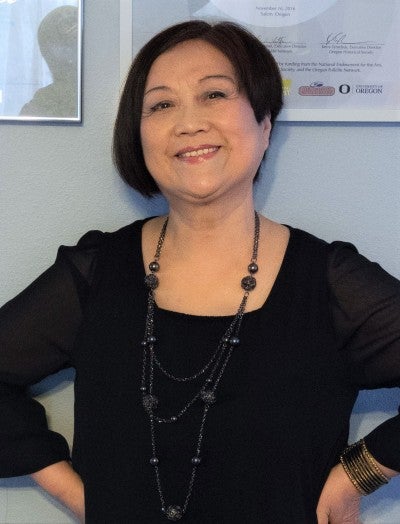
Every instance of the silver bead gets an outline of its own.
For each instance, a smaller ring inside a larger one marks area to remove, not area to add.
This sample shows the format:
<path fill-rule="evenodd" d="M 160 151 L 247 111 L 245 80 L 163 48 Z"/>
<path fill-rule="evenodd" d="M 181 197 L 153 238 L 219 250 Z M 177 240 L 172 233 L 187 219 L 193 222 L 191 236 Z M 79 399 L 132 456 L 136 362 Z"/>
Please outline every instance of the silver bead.
<path fill-rule="evenodd" d="M 199 465 L 201 461 L 201 458 L 196 456 L 192 458 L 191 461 L 193 465 Z"/>
<path fill-rule="evenodd" d="M 200 395 L 201 399 L 207 404 L 211 404 L 215 402 L 216 401 L 216 397 L 214 392 L 211 390 L 203 390 Z"/>
<path fill-rule="evenodd" d="M 166 510 L 166 515 L 169 520 L 174 521 L 180 520 L 182 518 L 183 514 L 182 510 L 180 506 L 174 506 L 170 505 Z"/>
<path fill-rule="evenodd" d="M 158 465 L 159 461 L 160 460 L 156 457 L 152 457 L 150 460 L 150 464 L 154 466 L 157 465 Z"/>
<path fill-rule="evenodd" d="M 158 404 L 158 400 L 156 396 L 149 394 L 143 397 L 142 403 L 145 410 L 149 412 L 157 408 Z"/>

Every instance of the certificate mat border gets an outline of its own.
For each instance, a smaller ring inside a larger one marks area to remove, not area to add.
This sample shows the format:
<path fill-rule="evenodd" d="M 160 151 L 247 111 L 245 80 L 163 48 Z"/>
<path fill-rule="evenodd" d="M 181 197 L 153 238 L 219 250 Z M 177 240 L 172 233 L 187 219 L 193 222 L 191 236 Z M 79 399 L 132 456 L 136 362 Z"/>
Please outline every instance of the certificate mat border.
<path fill-rule="evenodd" d="M 378 110 L 370 109 L 297 109 L 291 108 L 282 110 L 277 119 L 278 121 L 319 122 L 325 122 L 329 121 L 336 122 L 400 122 L 400 106 L 399 108 L 387 110 L 383 109 Z M 133 55 L 133 0 L 120 0 L 120 74 L 121 90 L 125 80 L 127 72 L 132 61 Z M 400 91 L 400 81 L 398 88 Z"/>

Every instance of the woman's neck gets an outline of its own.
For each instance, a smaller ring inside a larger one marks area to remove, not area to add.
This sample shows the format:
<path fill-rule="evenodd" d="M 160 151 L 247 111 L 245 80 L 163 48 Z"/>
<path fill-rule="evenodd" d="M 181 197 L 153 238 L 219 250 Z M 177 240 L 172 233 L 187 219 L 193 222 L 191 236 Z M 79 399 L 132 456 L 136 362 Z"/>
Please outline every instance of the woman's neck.
<path fill-rule="evenodd" d="M 172 207 L 160 258 L 160 285 L 156 291 L 156 301 L 158 306 L 169 310 L 198 315 L 230 315 L 235 313 L 243 293 L 240 282 L 247 272 L 247 267 L 251 260 L 254 243 L 254 230 L 255 226 L 254 209 L 252 204 L 229 209 L 229 213 L 221 209 L 217 213 L 203 212 L 181 213 Z M 262 306 L 271 289 L 282 262 L 289 236 L 286 228 L 260 216 L 260 233 L 258 254 L 259 268 L 257 275 L 257 286 L 249 298 L 247 310 L 257 309 Z M 145 223 L 142 234 L 142 244 L 145 268 L 153 260 L 156 247 L 165 217 L 158 217 Z"/>
<path fill-rule="evenodd" d="M 226 246 L 231 248 L 235 245 L 242 245 L 244 240 L 253 238 L 254 228 L 254 205 L 252 199 L 246 199 L 236 206 L 194 206 L 188 209 L 181 205 L 177 207 L 171 205 L 169 213 L 168 232 L 169 240 L 178 250 L 183 247 L 186 252 L 193 250 L 205 253 L 216 248 L 220 251 Z"/>

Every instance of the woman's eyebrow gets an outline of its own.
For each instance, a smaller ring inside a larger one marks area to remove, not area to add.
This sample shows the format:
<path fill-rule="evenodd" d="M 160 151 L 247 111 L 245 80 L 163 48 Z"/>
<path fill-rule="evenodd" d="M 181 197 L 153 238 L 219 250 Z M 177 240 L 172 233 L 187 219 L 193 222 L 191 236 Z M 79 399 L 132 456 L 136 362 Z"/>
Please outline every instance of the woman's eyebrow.
<path fill-rule="evenodd" d="M 217 74 L 213 75 L 208 75 L 200 79 L 199 83 L 206 81 L 210 79 L 222 79 L 227 80 L 234 84 L 236 84 L 236 83 L 235 79 L 230 76 L 221 74 Z"/>
<path fill-rule="evenodd" d="M 232 84 L 236 84 L 235 80 L 231 77 L 227 75 L 219 74 L 214 74 L 212 75 L 208 75 L 200 79 L 199 82 L 200 83 L 204 82 L 208 80 L 218 79 L 227 80 Z M 145 90 L 144 96 L 145 96 L 152 92 L 157 91 L 171 91 L 173 90 L 169 87 L 165 85 L 158 85 L 160 86 L 156 86 L 152 87 L 146 91 Z"/>
<path fill-rule="evenodd" d="M 146 91 L 145 90 L 144 96 L 145 96 L 150 93 L 154 91 L 171 91 L 171 88 L 167 86 L 163 85 L 159 85 L 161 86 L 155 86 L 151 88 Z"/>

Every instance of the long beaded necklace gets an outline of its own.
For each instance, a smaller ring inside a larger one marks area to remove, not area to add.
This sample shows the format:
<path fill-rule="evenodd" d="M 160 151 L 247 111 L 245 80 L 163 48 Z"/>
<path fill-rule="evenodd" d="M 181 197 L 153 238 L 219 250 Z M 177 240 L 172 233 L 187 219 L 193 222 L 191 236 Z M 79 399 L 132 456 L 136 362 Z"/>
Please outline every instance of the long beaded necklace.
<path fill-rule="evenodd" d="M 208 412 L 217 401 L 216 390 L 233 352 L 240 344 L 239 333 L 249 293 L 256 287 L 256 280 L 254 275 L 258 270 L 257 260 L 260 228 L 260 220 L 256 211 L 252 255 L 248 270 L 249 274 L 242 278 L 241 283 L 244 293 L 235 316 L 220 339 L 215 351 L 207 363 L 199 370 L 190 376 L 180 377 L 165 369 L 156 353 L 155 323 L 154 319 L 155 299 L 154 291 L 159 286 L 159 280 L 156 274 L 160 268 L 159 260 L 167 229 L 168 221 L 168 216 L 161 229 L 153 261 L 149 265 L 150 272 L 145 278 L 145 283 L 148 289 L 148 302 L 144 338 L 142 342 L 143 356 L 141 385 L 142 401 L 143 407 L 149 419 L 152 455 L 149 461 L 154 468 L 156 484 L 161 504 L 161 510 L 167 519 L 173 521 L 180 520 L 186 512 L 193 489 L 197 470 L 201 462 L 201 452 L 206 420 Z M 192 467 L 186 496 L 182 505 L 167 505 L 165 499 L 161 481 L 160 468 L 160 462 L 157 452 L 156 425 L 164 423 L 169 424 L 175 423 L 185 415 L 189 416 L 189 409 L 197 402 L 202 402 L 204 406 L 194 454 L 191 460 Z M 180 410 L 168 417 L 157 416 L 158 398 L 155 394 L 154 374 L 155 366 L 170 380 L 176 382 L 187 382 L 202 378 L 202 382 L 194 396 L 182 406 Z"/>

